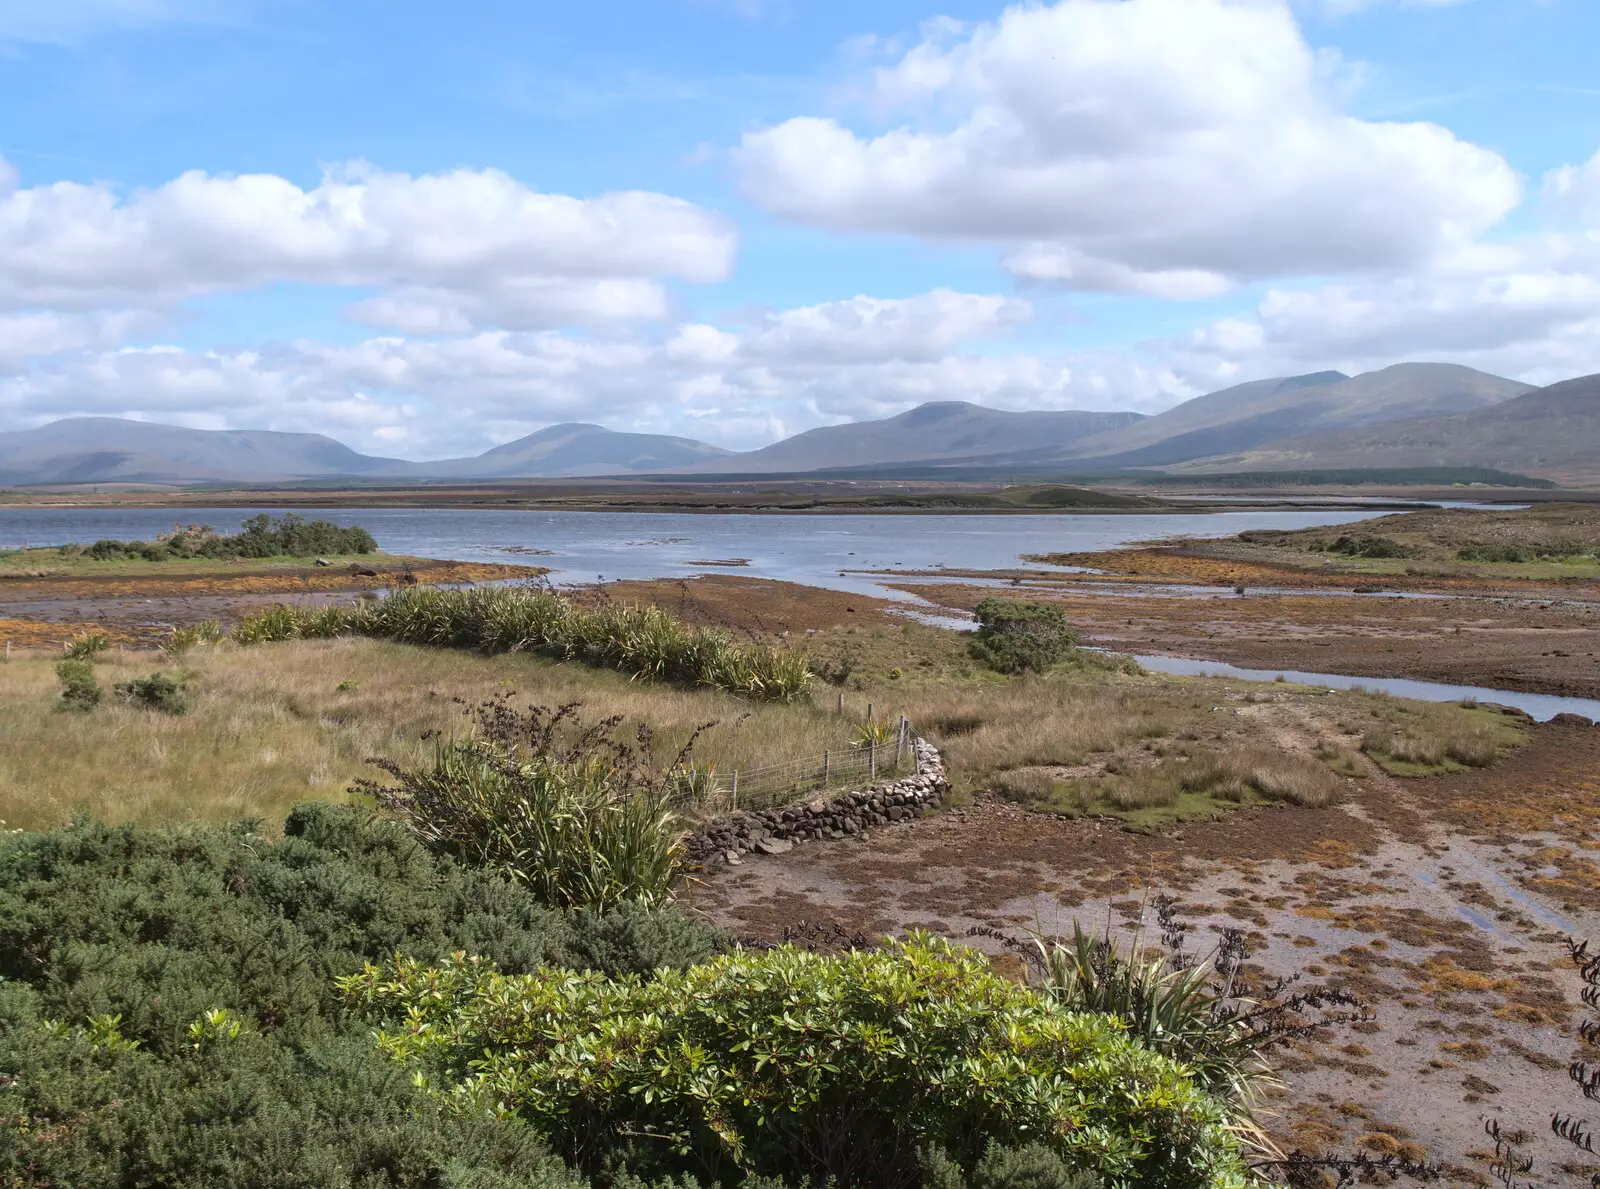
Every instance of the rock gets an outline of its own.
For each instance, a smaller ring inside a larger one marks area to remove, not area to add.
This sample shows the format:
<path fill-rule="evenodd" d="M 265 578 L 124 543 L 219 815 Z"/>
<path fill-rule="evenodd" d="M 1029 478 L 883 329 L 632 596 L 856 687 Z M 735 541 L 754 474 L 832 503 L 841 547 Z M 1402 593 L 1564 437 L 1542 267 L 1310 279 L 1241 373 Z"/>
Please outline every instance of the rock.
<path fill-rule="evenodd" d="M 793 849 L 793 843 L 786 840 L 768 837 L 763 839 L 756 843 L 756 848 L 766 855 L 783 855 Z"/>
<path fill-rule="evenodd" d="M 1590 719 L 1584 716 L 1567 712 L 1557 713 L 1550 721 L 1551 725 L 1588 728 L 1595 725 Z"/>
<path fill-rule="evenodd" d="M 742 865 L 743 861 L 739 856 L 738 852 L 734 850 L 730 850 L 725 853 L 724 858 L 729 865 Z"/>
<path fill-rule="evenodd" d="M 330 567 L 334 564 L 327 559 L 319 557 L 314 560 L 314 565 L 318 567 Z"/>

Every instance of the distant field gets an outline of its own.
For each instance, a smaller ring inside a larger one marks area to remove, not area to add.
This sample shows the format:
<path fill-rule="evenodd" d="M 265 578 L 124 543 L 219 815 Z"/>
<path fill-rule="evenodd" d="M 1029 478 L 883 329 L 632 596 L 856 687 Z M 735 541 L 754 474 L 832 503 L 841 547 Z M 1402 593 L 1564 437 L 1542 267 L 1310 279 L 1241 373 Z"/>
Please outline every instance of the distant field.
<path fill-rule="evenodd" d="M 56 547 L 0 551 L 0 578 L 102 577 L 111 578 L 151 576 L 165 578 L 290 574 L 329 568 L 316 566 L 312 557 L 232 558 L 168 558 L 157 561 L 136 558 L 96 559 L 83 552 L 65 552 Z M 360 554 L 324 556 L 334 567 L 388 568 L 435 565 L 429 559 L 375 552 Z"/>

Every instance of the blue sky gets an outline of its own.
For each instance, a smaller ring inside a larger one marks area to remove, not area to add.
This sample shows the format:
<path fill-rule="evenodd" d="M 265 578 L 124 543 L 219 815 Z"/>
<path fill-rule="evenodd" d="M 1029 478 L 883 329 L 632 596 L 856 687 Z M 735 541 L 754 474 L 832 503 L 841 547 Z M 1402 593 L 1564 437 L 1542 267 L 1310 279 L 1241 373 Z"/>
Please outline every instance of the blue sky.
<path fill-rule="evenodd" d="M 1600 8 L 1587 0 L 1072 0 L 1024 5 L 806 0 L 615 0 L 599 5 L 181 0 L 0 0 L 0 430 L 88 412 L 206 426 L 321 430 L 369 450 L 423 458 L 476 450 L 556 421 L 579 419 L 748 447 L 809 426 L 891 414 L 927 399 L 968 399 L 1008 408 L 1159 408 L 1234 381 L 1334 367 L 1357 372 L 1405 359 L 1446 359 L 1542 383 L 1600 369 Z"/>

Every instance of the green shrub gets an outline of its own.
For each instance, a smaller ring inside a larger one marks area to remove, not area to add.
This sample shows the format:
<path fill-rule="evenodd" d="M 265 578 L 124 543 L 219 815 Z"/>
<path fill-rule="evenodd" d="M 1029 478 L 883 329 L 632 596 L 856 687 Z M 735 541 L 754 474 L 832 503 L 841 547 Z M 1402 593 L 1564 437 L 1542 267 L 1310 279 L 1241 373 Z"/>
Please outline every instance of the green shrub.
<path fill-rule="evenodd" d="M 75 1189 L 348 1186 L 352 1189 L 440 1189 L 465 1184 L 576 1189 L 575 1180 L 525 1126 L 445 1111 L 372 1046 L 369 1030 L 343 1013 L 333 979 L 401 950 L 439 962 L 456 950 L 482 953 L 508 972 L 558 965 L 628 973 L 703 959 L 722 945 L 720 934 L 669 909 L 566 914 L 542 906 L 524 889 L 428 852 L 401 828 L 360 808 L 311 803 L 295 808 L 276 843 L 246 824 L 224 827 L 110 827 L 87 821 L 44 833 L 0 835 L 0 1115 L 0 1184 Z"/>
<path fill-rule="evenodd" d="M 172 715 L 183 715 L 191 708 L 183 680 L 158 671 L 146 677 L 132 679 L 114 684 L 114 691 L 127 704 Z"/>
<path fill-rule="evenodd" d="M 88 632 L 78 636 L 70 642 L 66 651 L 69 658 L 77 660 L 88 660 L 110 648 L 110 638 L 102 632 Z"/>
<path fill-rule="evenodd" d="M 308 521 L 294 512 L 275 519 L 264 513 L 244 521 L 240 532 L 230 536 L 217 533 L 208 525 L 180 525 L 174 532 L 149 542 L 102 539 L 80 552 L 97 561 L 142 560 L 157 562 L 190 558 L 224 559 L 314 556 L 318 554 L 368 554 L 378 548 L 371 534 L 357 526 L 344 527 L 325 520 Z"/>
<path fill-rule="evenodd" d="M 463 590 L 416 587 L 352 607 L 331 607 L 313 611 L 279 604 L 240 621 L 232 636 L 237 643 L 253 644 L 354 634 L 431 647 L 469 648 L 488 653 L 532 651 L 559 659 L 618 668 L 651 680 L 704 685 L 751 697 L 784 701 L 802 700 L 810 690 L 811 674 L 804 657 L 789 650 L 739 642 L 721 629 L 691 628 L 657 607 L 609 605 L 587 608 L 551 591 L 504 587 Z"/>
<path fill-rule="evenodd" d="M 170 658 L 176 658 L 199 646 L 213 644 L 223 639 L 225 634 L 220 622 L 216 620 L 207 620 L 196 624 L 183 627 L 175 627 L 169 640 L 162 645 L 162 651 Z"/>
<path fill-rule="evenodd" d="M 1370 537 L 1359 537 L 1341 536 L 1329 548 L 1330 552 L 1359 558 L 1378 559 L 1407 558 L 1416 556 L 1418 551 L 1414 548 L 1406 546 L 1390 538 L 1380 536 Z"/>
<path fill-rule="evenodd" d="M 102 697 L 102 691 L 98 683 L 92 663 L 86 659 L 67 659 L 56 664 L 56 673 L 63 687 L 58 704 L 61 709 L 82 712 L 87 712 L 99 704 Z"/>
<path fill-rule="evenodd" d="M 1100 1189 L 1103 1183 L 1099 1176 L 1087 1170 L 1073 1168 L 1046 1144 L 1036 1143 L 1010 1148 L 991 1142 L 969 1176 L 941 1150 L 936 1149 L 924 1152 L 921 1158 L 922 1189 Z"/>
<path fill-rule="evenodd" d="M 672 774 L 652 772 L 639 750 L 615 738 L 616 720 L 584 726 L 577 719 L 577 705 L 553 709 L 535 706 L 519 713 L 500 700 L 475 707 L 475 735 L 469 739 L 438 742 L 431 766 L 410 771 L 388 761 L 373 761 L 397 781 L 393 786 L 364 780 L 355 787 L 401 819 L 427 846 L 472 865 L 495 869 L 527 887 L 541 902 L 559 906 L 609 907 L 627 901 L 666 902 L 682 866 L 684 830 L 671 806 Z"/>
<path fill-rule="evenodd" d="M 1002 673 L 1014 674 L 1030 671 L 1042 671 L 1072 656 L 1078 638 L 1070 628 L 1065 612 L 1059 607 L 1011 599 L 989 597 L 980 602 L 974 612 L 980 626 L 968 649 L 975 660 Z"/>
<path fill-rule="evenodd" d="M 456 957 L 439 966 L 404 958 L 340 980 L 349 1007 L 379 1023 L 383 1049 L 470 1115 L 486 1108 L 515 1112 L 580 1168 L 595 1169 L 619 1142 L 652 1143 L 659 1158 L 725 1181 L 745 1174 L 837 1179 L 841 1185 L 908 1187 L 919 1180 L 917 1151 L 936 1147 L 965 1168 L 982 1156 L 987 1143 L 1046 1143 L 1062 1163 L 1124 1185 L 1222 1187 L 1245 1184 L 1237 1147 L 1220 1104 L 1196 1089 L 1180 1064 L 1136 1044 L 1107 1017 L 1071 1012 L 995 973 L 981 953 L 926 934 L 881 949 L 824 956 L 790 947 L 736 952 L 648 981 L 549 972 L 504 976 L 478 960 Z"/>

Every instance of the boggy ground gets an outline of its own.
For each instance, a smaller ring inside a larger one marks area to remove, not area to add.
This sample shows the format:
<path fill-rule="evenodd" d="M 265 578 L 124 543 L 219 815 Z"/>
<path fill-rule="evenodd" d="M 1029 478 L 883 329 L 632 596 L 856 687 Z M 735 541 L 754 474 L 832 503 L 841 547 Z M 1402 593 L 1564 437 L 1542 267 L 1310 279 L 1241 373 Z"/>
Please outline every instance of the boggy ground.
<path fill-rule="evenodd" d="M 694 890 L 695 903 L 715 920 L 750 938 L 774 938 L 801 922 L 832 922 L 876 936 L 920 927 L 959 937 L 974 929 L 1069 931 L 1073 920 L 1125 928 L 1157 892 L 1179 896 L 1197 950 L 1224 925 L 1247 930 L 1251 968 L 1266 977 L 1301 973 L 1303 983 L 1346 987 L 1372 1005 L 1372 1019 L 1278 1054 L 1290 1087 L 1271 1129 L 1287 1149 L 1422 1155 L 1449 1168 L 1443 1185 L 1488 1186 L 1492 1156 L 1482 1123 L 1493 1117 L 1535 1157 L 1535 1184 L 1579 1184 L 1587 1171 L 1548 1136 L 1552 1112 L 1584 1113 L 1565 1066 L 1585 1053 L 1575 1030 L 1582 1009 L 1563 938 L 1600 935 L 1600 729 L 1541 725 L 1531 745 L 1490 769 L 1402 782 L 1376 771 L 1338 806 L 1251 808 L 1167 833 L 1138 833 L 1111 822 L 1038 814 L 992 799 L 848 840 L 806 844 L 779 858 L 750 856 L 742 867 L 709 867 Z"/>

